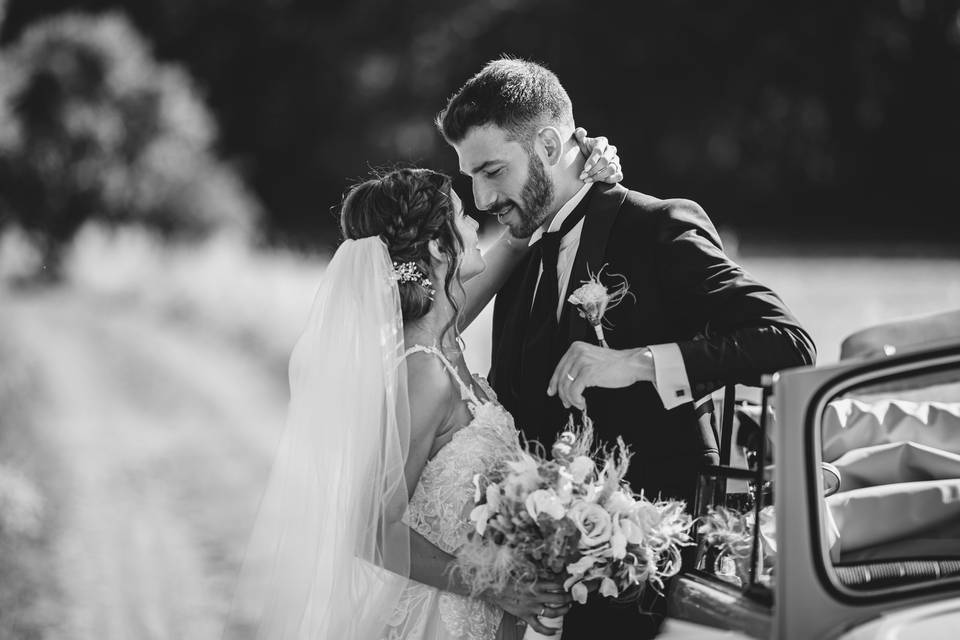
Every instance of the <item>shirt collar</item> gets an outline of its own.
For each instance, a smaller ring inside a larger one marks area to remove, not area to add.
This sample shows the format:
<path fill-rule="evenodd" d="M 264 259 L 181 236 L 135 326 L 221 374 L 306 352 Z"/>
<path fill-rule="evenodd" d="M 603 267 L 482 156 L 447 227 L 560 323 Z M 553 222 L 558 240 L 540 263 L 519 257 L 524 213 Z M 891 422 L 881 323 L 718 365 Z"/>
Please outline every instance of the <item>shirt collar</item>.
<path fill-rule="evenodd" d="M 546 229 L 542 226 L 533 231 L 529 243 L 531 246 L 539 240 L 545 232 L 554 232 L 560 229 L 564 221 L 583 199 L 594 183 L 585 183 L 560 209 L 554 217 Z"/>

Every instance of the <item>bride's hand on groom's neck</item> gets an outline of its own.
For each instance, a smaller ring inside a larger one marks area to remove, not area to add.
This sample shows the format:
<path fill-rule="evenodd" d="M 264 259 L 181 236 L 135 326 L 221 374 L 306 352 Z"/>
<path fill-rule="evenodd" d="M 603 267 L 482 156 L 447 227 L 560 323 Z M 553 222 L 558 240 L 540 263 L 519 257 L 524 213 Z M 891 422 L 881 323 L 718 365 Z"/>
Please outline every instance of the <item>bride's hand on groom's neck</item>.
<path fill-rule="evenodd" d="M 610 144 L 607 138 L 603 136 L 595 137 L 588 137 L 585 128 L 579 127 L 574 132 L 574 139 L 577 143 L 583 156 L 586 158 L 583 169 L 579 178 L 585 182 L 603 182 L 613 184 L 621 182 L 624 177 L 616 146 Z"/>

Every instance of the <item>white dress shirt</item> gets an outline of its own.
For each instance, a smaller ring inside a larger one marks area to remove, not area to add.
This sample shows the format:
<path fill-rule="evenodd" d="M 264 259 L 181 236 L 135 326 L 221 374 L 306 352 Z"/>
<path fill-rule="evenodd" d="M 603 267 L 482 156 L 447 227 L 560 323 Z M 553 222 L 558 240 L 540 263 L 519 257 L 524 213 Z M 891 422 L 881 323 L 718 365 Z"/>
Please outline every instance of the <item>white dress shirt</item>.
<path fill-rule="evenodd" d="M 653 357 L 656 381 L 655 386 L 667 410 L 693 400 L 688 377 L 679 347 L 676 343 L 648 345 Z M 559 302 L 557 310 L 557 320 L 562 315 L 563 305 L 567 303 L 565 295 L 571 276 L 573 263 L 578 250 L 585 218 L 579 221 L 561 240 L 560 244 L 557 267 Z M 559 230 L 564 221 L 588 193 L 593 183 L 585 183 L 582 188 L 567 201 L 555 215 L 547 228 L 541 227 L 534 231 L 530 239 L 531 245 L 538 241 L 544 233 L 555 232 Z M 543 271 L 541 265 L 537 286 Z M 537 293 L 535 288 L 531 303 Z"/>

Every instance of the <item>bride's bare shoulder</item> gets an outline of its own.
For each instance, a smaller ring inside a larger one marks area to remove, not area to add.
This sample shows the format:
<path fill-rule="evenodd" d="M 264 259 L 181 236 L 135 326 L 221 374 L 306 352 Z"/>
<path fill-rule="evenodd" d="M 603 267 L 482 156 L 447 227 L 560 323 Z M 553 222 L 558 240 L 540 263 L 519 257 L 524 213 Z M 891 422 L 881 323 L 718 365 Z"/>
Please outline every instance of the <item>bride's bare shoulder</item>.
<path fill-rule="evenodd" d="M 455 383 L 441 360 L 434 354 L 427 352 L 413 352 L 406 358 L 408 392 L 412 426 L 415 431 L 422 433 L 426 431 L 435 432 L 450 419 L 457 405 L 458 394 Z"/>

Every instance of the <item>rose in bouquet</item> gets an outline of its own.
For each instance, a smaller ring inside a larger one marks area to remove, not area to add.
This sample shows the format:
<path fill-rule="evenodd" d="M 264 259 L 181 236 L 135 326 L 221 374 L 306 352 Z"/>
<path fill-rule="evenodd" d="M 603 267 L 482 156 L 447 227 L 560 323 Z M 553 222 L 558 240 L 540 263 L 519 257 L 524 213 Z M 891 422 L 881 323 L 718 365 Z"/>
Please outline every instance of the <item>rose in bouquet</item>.
<path fill-rule="evenodd" d="M 584 418 L 584 427 L 566 430 L 553 446 L 550 458 L 525 450 L 483 476 L 475 476 L 476 506 L 470 516 L 476 530 L 458 553 L 458 569 L 475 594 L 487 591 L 500 592 L 509 587 L 532 587 L 539 578 L 560 581 L 576 601 L 584 604 L 590 591 L 597 588 L 603 597 L 638 599 L 646 585 L 661 590 L 664 579 L 675 574 L 680 568 L 680 548 L 689 544 L 691 521 L 681 501 L 652 501 L 633 493 L 624 479 L 631 456 L 621 438 L 613 449 L 593 449 L 593 434 L 589 418 Z M 562 619 L 540 618 L 545 625 Z M 529 628 L 525 638 L 540 637 Z"/>

